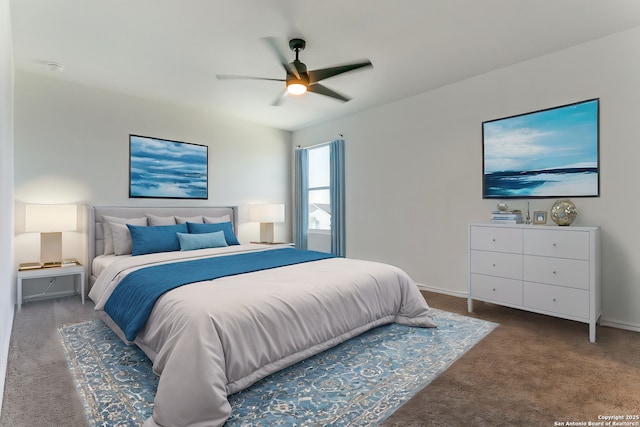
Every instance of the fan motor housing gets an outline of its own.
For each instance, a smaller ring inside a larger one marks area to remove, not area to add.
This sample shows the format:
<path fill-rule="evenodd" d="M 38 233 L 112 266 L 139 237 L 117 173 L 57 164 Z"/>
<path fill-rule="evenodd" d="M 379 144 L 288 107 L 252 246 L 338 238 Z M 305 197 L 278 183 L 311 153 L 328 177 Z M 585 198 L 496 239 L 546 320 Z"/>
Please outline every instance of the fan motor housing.
<path fill-rule="evenodd" d="M 305 74 L 301 74 L 299 78 L 292 74 L 288 73 L 286 79 L 286 86 L 288 86 L 292 84 L 300 84 L 306 86 L 310 85 L 309 84 L 308 76 Z"/>

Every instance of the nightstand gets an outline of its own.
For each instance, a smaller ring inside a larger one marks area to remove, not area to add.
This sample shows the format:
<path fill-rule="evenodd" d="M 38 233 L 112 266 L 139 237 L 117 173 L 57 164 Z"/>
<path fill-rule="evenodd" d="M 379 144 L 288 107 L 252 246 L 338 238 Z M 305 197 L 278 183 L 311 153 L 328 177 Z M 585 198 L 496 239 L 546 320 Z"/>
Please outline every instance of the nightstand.
<path fill-rule="evenodd" d="M 84 266 L 77 264 L 73 266 L 40 268 L 17 271 L 17 297 L 18 311 L 20 311 L 23 300 L 23 295 L 22 291 L 23 285 L 23 280 L 26 280 L 40 278 L 51 278 L 65 276 L 75 276 L 74 294 L 80 291 L 82 303 L 84 304 L 85 296 L 85 275 Z M 60 293 L 55 293 L 50 296 L 60 296 Z"/>

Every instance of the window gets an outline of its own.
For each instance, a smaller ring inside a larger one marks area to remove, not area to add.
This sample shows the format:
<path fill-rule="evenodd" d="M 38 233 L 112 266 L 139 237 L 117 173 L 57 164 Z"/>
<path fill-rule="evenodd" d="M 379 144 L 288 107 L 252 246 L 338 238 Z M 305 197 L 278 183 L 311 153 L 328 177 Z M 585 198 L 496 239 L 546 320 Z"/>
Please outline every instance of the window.
<path fill-rule="evenodd" d="M 331 231 L 330 173 L 330 146 L 328 144 L 310 148 L 308 152 L 308 230 L 322 230 Z"/>
<path fill-rule="evenodd" d="M 328 143 L 308 148 L 295 149 L 295 206 L 296 224 L 295 237 L 296 247 L 302 249 L 309 249 L 325 251 L 341 257 L 345 256 L 345 188 L 344 157 L 344 139 L 338 139 Z M 313 235 L 312 241 L 309 239 Z"/>

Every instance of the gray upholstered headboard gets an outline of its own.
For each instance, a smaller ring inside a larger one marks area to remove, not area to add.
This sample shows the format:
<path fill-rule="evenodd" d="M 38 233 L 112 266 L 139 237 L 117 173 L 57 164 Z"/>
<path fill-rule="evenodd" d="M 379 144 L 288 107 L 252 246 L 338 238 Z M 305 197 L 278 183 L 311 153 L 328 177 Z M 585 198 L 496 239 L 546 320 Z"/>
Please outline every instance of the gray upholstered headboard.
<path fill-rule="evenodd" d="M 211 217 L 217 217 L 228 215 L 231 219 L 233 224 L 234 230 L 237 230 L 237 206 L 219 207 L 128 207 L 106 206 L 94 206 L 89 209 L 88 233 L 89 241 L 88 247 L 89 253 L 89 257 L 88 261 L 90 270 L 94 258 L 98 255 L 102 254 L 104 250 L 103 215 L 125 218 L 136 218 L 143 217 L 147 214 L 158 216 L 174 216 L 189 217 L 201 215 Z"/>

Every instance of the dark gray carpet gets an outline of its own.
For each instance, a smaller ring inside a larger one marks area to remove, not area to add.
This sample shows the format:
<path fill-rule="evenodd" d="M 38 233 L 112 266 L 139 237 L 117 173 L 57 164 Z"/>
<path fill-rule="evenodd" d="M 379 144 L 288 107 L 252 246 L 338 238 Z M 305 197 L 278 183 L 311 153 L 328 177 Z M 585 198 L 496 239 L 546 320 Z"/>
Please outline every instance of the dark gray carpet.
<path fill-rule="evenodd" d="M 501 324 L 497 328 L 383 423 L 385 427 L 460 426 L 553 426 L 555 422 L 598 422 L 598 415 L 640 415 L 640 333 L 598 326 L 598 344 L 588 343 L 588 325 L 483 303 L 476 303 L 473 316 Z M 83 411 L 66 364 L 56 328 L 60 325 L 95 318 L 90 300 L 83 306 L 76 296 L 61 299 L 27 303 L 14 319 L 3 405 L 0 423 L 1 427 L 85 426 Z M 431 293 L 423 293 L 432 307 L 466 315 L 466 299 Z"/>
<path fill-rule="evenodd" d="M 92 302 L 87 299 L 85 305 L 81 304 L 80 295 L 62 298 L 30 302 L 22 305 L 22 310 L 15 313 L 9 352 L 4 398 L 0 420 L 0 427 L 86 427 L 86 423 L 83 409 L 65 360 L 57 329 L 61 325 L 95 318 Z"/>
<path fill-rule="evenodd" d="M 597 344 L 588 341 L 588 325 L 580 323 L 484 303 L 476 302 L 472 316 L 501 324 L 496 329 L 390 417 L 383 427 L 467 426 L 512 427 L 516 426 L 549 427 L 559 424 L 599 422 L 598 415 L 640 415 L 640 333 L 608 327 L 597 327 Z M 466 314 L 467 308 L 466 299 L 431 293 L 423 293 L 431 306 L 447 311 Z"/>

